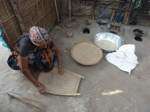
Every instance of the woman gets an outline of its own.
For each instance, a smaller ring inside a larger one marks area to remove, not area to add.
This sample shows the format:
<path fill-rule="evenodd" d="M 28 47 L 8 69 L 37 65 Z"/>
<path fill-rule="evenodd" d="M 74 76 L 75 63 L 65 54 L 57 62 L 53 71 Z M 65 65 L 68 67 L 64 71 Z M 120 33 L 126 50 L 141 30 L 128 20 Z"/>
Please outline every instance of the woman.
<path fill-rule="evenodd" d="M 37 80 L 36 76 L 34 75 L 35 73 L 34 71 L 36 70 L 49 71 L 53 68 L 54 65 L 55 55 L 58 61 L 58 73 L 61 74 L 63 73 L 62 64 L 60 57 L 60 53 L 57 47 L 55 46 L 46 30 L 40 27 L 34 26 L 29 30 L 29 34 L 23 34 L 21 39 L 17 42 L 17 51 L 19 51 L 19 56 L 18 54 L 16 66 L 21 70 L 23 74 L 27 76 L 30 81 L 38 88 L 40 93 L 47 93 L 45 86 Z"/>

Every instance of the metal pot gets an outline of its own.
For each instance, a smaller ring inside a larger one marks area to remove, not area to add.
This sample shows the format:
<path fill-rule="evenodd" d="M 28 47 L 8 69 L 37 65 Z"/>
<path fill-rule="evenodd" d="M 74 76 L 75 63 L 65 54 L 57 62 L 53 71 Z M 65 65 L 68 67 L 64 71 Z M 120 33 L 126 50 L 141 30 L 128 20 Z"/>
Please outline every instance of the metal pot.
<path fill-rule="evenodd" d="M 123 39 L 119 36 L 115 34 L 107 32 L 100 32 L 102 33 L 98 33 L 94 36 L 93 41 L 95 43 L 96 43 L 101 40 L 107 40 L 111 42 L 116 45 L 117 49 L 118 48 L 124 44 L 124 43 Z M 102 48 L 99 46 L 104 52 L 112 52 L 116 50 L 115 48 L 115 50 L 111 49 Z"/>

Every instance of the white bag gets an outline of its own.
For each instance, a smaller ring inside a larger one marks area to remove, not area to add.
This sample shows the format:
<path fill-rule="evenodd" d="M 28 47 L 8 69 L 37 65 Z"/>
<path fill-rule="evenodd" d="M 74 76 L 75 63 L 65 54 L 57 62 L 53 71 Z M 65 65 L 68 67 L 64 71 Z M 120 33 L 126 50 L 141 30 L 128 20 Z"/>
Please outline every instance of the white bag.
<path fill-rule="evenodd" d="M 131 44 L 125 44 L 127 45 L 122 45 L 116 52 L 110 53 L 107 54 L 106 57 L 105 57 L 108 62 L 116 66 L 120 69 L 129 73 L 130 75 L 131 70 L 135 68 L 138 63 L 139 63 L 137 59 L 139 58 L 134 54 L 135 50 L 135 45 Z"/>

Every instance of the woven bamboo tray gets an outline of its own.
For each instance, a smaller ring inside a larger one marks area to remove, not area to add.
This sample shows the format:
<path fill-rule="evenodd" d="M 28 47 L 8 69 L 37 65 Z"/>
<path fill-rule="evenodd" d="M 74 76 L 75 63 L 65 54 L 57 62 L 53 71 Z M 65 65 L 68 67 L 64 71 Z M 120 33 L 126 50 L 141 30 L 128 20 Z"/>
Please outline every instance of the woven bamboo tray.
<path fill-rule="evenodd" d="M 52 70 L 53 71 L 47 72 L 42 72 L 39 76 L 38 81 L 44 84 L 46 87 L 48 93 L 56 95 L 62 95 L 73 96 L 77 96 L 81 94 L 79 93 L 77 93 L 77 92 L 81 78 L 85 78 L 77 74 L 70 71 L 64 69 L 64 74 L 60 75 L 58 74 L 58 70 L 55 66 Z"/>
<path fill-rule="evenodd" d="M 91 42 L 81 42 L 76 44 L 75 44 L 71 50 L 71 55 L 74 60 L 79 63 L 83 65 L 92 65 L 96 64 L 101 60 L 103 56 L 103 52 L 102 51 L 98 46 Z"/>

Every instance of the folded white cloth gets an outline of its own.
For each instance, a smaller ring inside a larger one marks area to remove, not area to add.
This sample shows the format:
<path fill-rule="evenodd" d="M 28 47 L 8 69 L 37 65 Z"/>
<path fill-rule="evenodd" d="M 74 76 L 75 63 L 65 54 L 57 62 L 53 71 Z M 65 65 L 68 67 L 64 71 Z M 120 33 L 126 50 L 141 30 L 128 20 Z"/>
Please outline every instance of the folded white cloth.
<path fill-rule="evenodd" d="M 133 70 L 139 62 L 138 61 L 138 57 L 134 54 L 135 50 L 135 45 L 131 44 L 125 44 L 127 45 L 122 45 L 116 52 L 110 53 L 107 54 L 106 57 L 105 57 L 108 62 L 116 66 L 120 69 L 129 73 L 130 75 L 131 71 L 132 70 Z"/>

